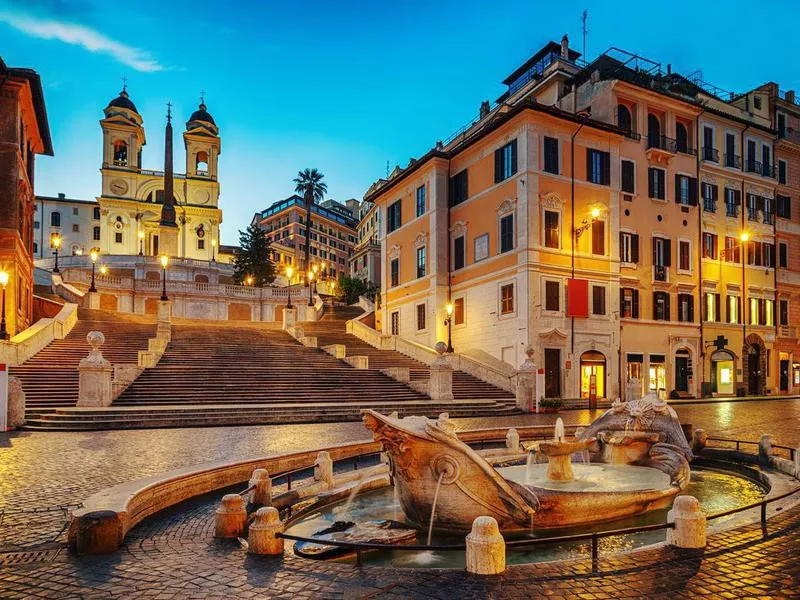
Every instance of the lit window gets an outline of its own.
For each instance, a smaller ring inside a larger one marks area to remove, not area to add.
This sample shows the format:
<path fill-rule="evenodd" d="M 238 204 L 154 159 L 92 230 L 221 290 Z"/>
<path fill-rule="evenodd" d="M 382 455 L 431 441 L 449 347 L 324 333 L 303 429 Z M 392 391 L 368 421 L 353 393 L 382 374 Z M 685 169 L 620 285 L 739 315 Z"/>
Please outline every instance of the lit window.
<path fill-rule="evenodd" d="M 501 295 L 501 314 L 509 314 L 514 312 L 514 288 L 513 284 L 507 284 L 500 287 Z"/>

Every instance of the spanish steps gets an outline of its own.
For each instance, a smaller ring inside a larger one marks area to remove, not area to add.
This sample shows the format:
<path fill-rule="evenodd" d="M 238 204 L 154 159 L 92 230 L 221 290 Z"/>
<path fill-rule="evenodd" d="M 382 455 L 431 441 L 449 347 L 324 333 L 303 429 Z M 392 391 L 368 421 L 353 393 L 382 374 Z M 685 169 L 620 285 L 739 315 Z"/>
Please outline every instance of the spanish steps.
<path fill-rule="evenodd" d="M 449 413 L 454 416 L 500 415 L 514 412 L 513 396 L 461 373 L 454 378 L 455 402 L 437 402 L 378 371 L 385 366 L 414 366 L 416 378 L 428 377 L 423 365 L 398 353 L 377 350 L 344 333 L 346 320 L 357 311 L 336 308 L 323 323 L 302 323 L 303 328 L 326 330 L 325 339 L 337 339 L 348 345 L 348 353 L 370 354 L 370 369 L 357 369 L 317 348 L 305 347 L 273 324 L 174 320 L 172 328 L 172 340 L 156 368 L 146 370 L 107 408 L 77 408 L 77 362 L 89 352 L 84 336 L 90 329 L 101 329 L 108 340 L 101 350 L 109 361 L 135 362 L 136 350 L 146 348 L 148 336 L 154 335 L 155 323 L 148 326 L 127 342 L 128 354 L 122 357 L 112 342 L 131 324 L 120 314 L 115 324 L 80 321 L 68 338 L 79 340 L 70 352 L 70 365 L 65 367 L 64 380 L 71 376 L 69 394 L 59 394 L 60 385 L 52 386 L 33 374 L 44 367 L 39 356 L 65 341 L 56 341 L 23 366 L 28 371 L 20 376 L 27 392 L 26 376 L 51 394 L 51 404 L 38 403 L 28 411 L 28 427 L 46 429 L 99 429 L 359 420 L 362 409 L 371 408 L 384 412 L 398 410 L 401 415 Z"/>

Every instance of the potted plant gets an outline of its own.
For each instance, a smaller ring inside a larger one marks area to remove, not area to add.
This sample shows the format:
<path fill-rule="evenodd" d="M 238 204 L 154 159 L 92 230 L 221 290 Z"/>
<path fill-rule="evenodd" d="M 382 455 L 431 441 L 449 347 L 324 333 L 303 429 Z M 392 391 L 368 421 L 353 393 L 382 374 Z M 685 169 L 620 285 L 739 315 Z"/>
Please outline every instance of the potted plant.
<path fill-rule="evenodd" d="M 559 398 L 542 398 L 539 403 L 539 412 L 546 413 L 558 413 L 560 409 L 563 405 L 563 401 Z"/>

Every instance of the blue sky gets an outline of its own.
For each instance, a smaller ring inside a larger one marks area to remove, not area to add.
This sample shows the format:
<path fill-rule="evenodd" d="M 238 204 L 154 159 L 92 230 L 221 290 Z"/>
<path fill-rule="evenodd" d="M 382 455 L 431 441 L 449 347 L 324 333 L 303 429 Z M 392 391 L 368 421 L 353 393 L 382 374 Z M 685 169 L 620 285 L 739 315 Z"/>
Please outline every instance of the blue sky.
<path fill-rule="evenodd" d="M 159 168 L 163 165 L 163 127 L 166 101 L 171 101 L 179 124 L 196 108 L 201 90 L 222 134 L 220 173 L 224 219 L 221 243 L 234 243 L 254 212 L 292 193 L 291 180 L 300 168 L 317 167 L 325 173 L 331 198 L 361 197 L 373 180 L 385 174 L 386 163 L 403 165 L 475 117 L 482 99 L 494 99 L 504 91 L 500 81 L 546 42 L 569 34 L 572 48 L 581 50 L 580 13 L 589 9 L 588 54 L 590 58 L 614 45 L 688 73 L 702 68 L 704 79 L 724 89 L 741 92 L 773 79 L 786 89 L 800 89 L 796 44 L 799 7 L 794 1 L 740 2 L 675 1 L 658 7 L 643 2 L 531 1 L 351 2 L 345 0 L 273 2 L 172 2 L 144 0 L 111 3 L 92 0 L 0 0 L 0 56 L 11 66 L 35 68 L 42 76 L 56 157 L 40 157 L 37 167 L 37 194 L 95 198 L 100 186 L 101 137 L 98 122 L 105 104 L 118 93 L 126 76 L 129 92 L 144 119 L 148 143 L 143 158 L 144 167 Z M 176 170 L 183 171 L 182 145 L 176 131 Z"/>

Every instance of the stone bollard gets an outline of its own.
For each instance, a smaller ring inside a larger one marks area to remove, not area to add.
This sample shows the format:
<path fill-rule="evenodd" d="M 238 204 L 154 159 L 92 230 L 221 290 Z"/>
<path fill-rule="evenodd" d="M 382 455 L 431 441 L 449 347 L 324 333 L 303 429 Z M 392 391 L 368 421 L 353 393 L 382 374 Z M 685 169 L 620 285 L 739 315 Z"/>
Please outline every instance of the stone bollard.
<path fill-rule="evenodd" d="M 239 494 L 228 494 L 223 497 L 221 502 L 215 513 L 215 537 L 220 538 L 235 538 L 244 534 L 247 518 L 247 514 L 243 499 Z"/>
<path fill-rule="evenodd" d="M 758 455 L 759 464 L 766 467 L 771 465 L 772 451 L 772 437 L 768 434 L 764 434 L 760 437 Z"/>
<path fill-rule="evenodd" d="M 482 575 L 491 575 L 503 573 L 506 567 L 505 546 L 504 539 L 500 533 L 497 522 L 494 518 L 487 516 L 476 517 L 473 523 L 471 532 L 466 536 L 466 570 L 470 573 Z"/>
<path fill-rule="evenodd" d="M 255 487 L 250 493 L 250 503 L 261 506 L 271 506 L 272 502 L 272 483 L 267 469 L 260 468 L 254 470 L 249 482 L 248 487 Z"/>
<path fill-rule="evenodd" d="M 25 409 L 26 397 L 20 379 L 12 376 L 8 380 L 8 402 L 7 425 L 11 428 L 16 428 L 25 424 Z"/>
<path fill-rule="evenodd" d="M 282 328 L 284 331 L 294 327 L 297 319 L 297 309 L 293 307 L 294 308 L 284 308 L 282 315 Z"/>
<path fill-rule="evenodd" d="M 672 509 L 668 512 L 667 520 L 674 523 L 675 527 L 667 530 L 667 543 L 680 548 L 704 548 L 706 544 L 706 532 L 707 520 L 698 500 L 692 496 L 683 495 L 676 497 Z"/>
<path fill-rule="evenodd" d="M 113 368 L 110 362 L 104 358 L 100 349 L 105 340 L 104 335 L 98 331 L 90 331 L 86 338 L 92 349 L 87 357 L 81 360 L 78 367 L 79 375 L 79 395 L 77 406 L 82 407 L 105 407 L 111 404 L 113 396 L 112 384 L 113 376 Z"/>
<path fill-rule="evenodd" d="M 698 454 L 706 447 L 707 443 L 708 435 L 706 431 L 702 428 L 698 428 L 693 431 L 692 435 L 691 444 L 691 449 L 693 453 Z"/>
<path fill-rule="evenodd" d="M 100 310 L 100 297 L 99 293 L 95 292 L 87 292 L 88 302 L 88 308 L 92 310 Z"/>
<path fill-rule="evenodd" d="M 525 351 L 527 357 L 518 370 L 516 380 L 517 384 L 515 393 L 517 409 L 527 412 L 535 412 L 536 384 L 536 376 L 537 370 L 533 360 L 533 356 L 535 351 L 532 346 L 528 346 Z"/>
<path fill-rule="evenodd" d="M 452 389 L 453 371 L 452 367 L 447 359 L 444 355 L 446 351 L 447 347 L 443 342 L 439 342 L 435 345 L 435 349 L 438 354 L 430 366 L 430 375 L 428 389 L 428 394 L 431 399 L 437 401 L 450 401 L 454 399 Z"/>
<path fill-rule="evenodd" d="M 254 519 L 249 528 L 248 541 L 248 553 L 260 555 L 282 555 L 284 551 L 284 539 L 275 537 L 277 533 L 283 533 L 285 525 L 281 522 L 278 510 L 273 507 L 262 507 L 255 512 Z"/>
<path fill-rule="evenodd" d="M 520 439 L 518 431 L 514 428 L 510 428 L 507 433 L 506 438 L 506 447 L 512 452 L 521 452 L 520 443 Z"/>
<path fill-rule="evenodd" d="M 333 467 L 333 462 L 328 451 L 320 451 L 314 466 L 314 481 L 325 482 L 328 487 L 332 487 L 334 482 Z"/>

